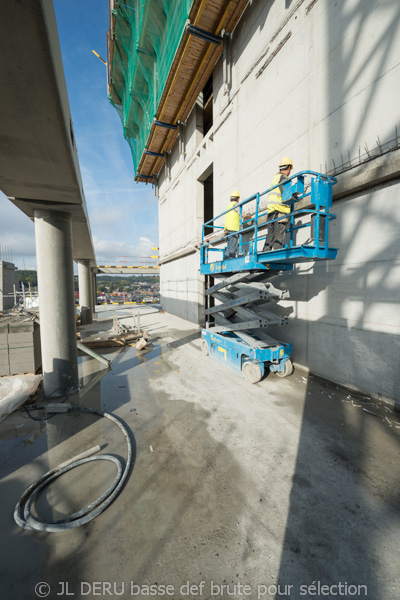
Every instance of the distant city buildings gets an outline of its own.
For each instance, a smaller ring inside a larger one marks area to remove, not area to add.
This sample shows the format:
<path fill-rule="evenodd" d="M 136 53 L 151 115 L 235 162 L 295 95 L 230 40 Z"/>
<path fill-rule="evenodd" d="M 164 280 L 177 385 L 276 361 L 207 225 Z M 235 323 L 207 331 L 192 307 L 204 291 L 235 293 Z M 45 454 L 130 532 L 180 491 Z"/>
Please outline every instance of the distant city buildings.
<path fill-rule="evenodd" d="M 148 303 L 158 303 L 160 300 L 160 288 L 158 280 L 154 282 L 142 281 L 135 281 L 131 282 L 127 285 L 121 284 L 121 280 L 116 280 L 116 282 L 111 284 L 103 283 L 98 284 L 97 303 L 125 302 Z"/>

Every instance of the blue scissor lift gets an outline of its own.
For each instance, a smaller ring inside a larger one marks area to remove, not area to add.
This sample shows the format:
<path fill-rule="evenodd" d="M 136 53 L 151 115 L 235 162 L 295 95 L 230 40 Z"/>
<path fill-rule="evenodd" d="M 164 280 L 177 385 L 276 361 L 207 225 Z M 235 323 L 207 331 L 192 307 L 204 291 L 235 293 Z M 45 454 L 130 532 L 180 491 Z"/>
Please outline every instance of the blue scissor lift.
<path fill-rule="evenodd" d="M 337 179 L 312 171 L 302 171 L 289 178 L 283 185 L 282 201 L 291 208 L 290 212 L 275 220 L 287 219 L 288 244 L 281 249 L 266 252 L 261 249 L 266 237 L 267 218 L 266 205 L 268 194 L 279 186 L 274 186 L 239 203 L 240 224 L 238 254 L 236 258 L 225 259 L 227 237 L 234 234 L 225 235 L 223 221 L 228 210 L 204 224 L 200 251 L 201 273 L 206 276 L 206 326 L 202 331 L 202 352 L 216 359 L 251 383 L 259 382 L 268 368 L 282 378 L 290 375 L 294 369 L 291 360 L 292 345 L 275 340 L 264 331 L 271 325 L 285 325 L 288 318 L 279 316 L 272 311 L 276 302 L 289 297 L 289 290 L 278 290 L 271 282 L 271 278 L 284 271 L 291 271 L 295 263 L 335 259 L 338 249 L 329 247 L 329 223 L 337 217 L 329 212 L 332 205 L 332 188 Z M 309 230 L 311 237 L 302 243 L 296 243 Z M 252 215 L 252 219 L 242 220 L 249 211 Z M 211 229 L 211 234 L 204 234 Z"/>

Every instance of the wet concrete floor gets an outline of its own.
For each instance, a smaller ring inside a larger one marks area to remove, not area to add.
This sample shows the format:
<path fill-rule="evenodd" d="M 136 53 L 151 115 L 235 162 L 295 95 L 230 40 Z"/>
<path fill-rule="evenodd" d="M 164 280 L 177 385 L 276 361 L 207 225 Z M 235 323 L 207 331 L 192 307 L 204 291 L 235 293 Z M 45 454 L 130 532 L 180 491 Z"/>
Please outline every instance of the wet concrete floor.
<path fill-rule="evenodd" d="M 13 521 L 14 506 L 25 489 L 45 472 L 97 443 L 102 446 L 101 452 L 126 457 L 126 440 L 115 425 L 97 416 L 71 413 L 40 422 L 31 420 L 26 413 L 18 412 L 0 424 L 0 527 L 0 596 L 8 600 L 43 597 L 52 598 L 197 598 L 202 599 L 257 598 L 372 598 L 376 600 L 394 600 L 400 598 L 399 565 L 400 514 L 399 489 L 400 415 L 389 408 L 297 370 L 292 377 L 283 380 L 272 374 L 253 387 L 201 353 L 199 331 L 192 324 L 152 308 L 141 309 L 141 323 L 152 335 L 152 347 L 139 355 L 134 348 L 100 351 L 113 360 L 110 372 L 92 358 L 80 358 L 83 392 L 67 401 L 115 414 L 127 423 L 136 444 L 135 464 L 123 492 L 104 513 L 87 525 L 61 533 L 24 532 Z M 80 509 L 101 494 L 115 477 L 115 467 L 101 461 L 79 467 L 60 477 L 41 494 L 36 507 L 39 517 L 55 520 Z M 89 331 L 111 328 L 112 312 L 103 311 Z M 128 325 L 136 309 L 118 309 L 119 318 Z"/>

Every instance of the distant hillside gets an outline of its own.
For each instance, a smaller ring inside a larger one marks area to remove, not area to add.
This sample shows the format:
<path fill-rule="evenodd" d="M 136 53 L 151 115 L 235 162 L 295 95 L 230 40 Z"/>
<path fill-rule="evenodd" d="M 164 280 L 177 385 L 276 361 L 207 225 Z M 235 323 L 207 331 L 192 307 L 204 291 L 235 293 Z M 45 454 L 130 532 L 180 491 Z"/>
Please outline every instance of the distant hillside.
<path fill-rule="evenodd" d="M 24 283 L 24 286 L 29 286 L 30 283 L 31 287 L 37 287 L 37 271 L 33 270 L 18 270 L 18 277 L 19 275 L 20 284 Z"/>
<path fill-rule="evenodd" d="M 96 279 L 98 287 L 101 285 L 112 285 L 113 287 L 119 287 L 129 285 L 133 283 L 139 283 L 143 282 L 156 284 L 159 283 L 159 276 L 155 275 L 132 275 L 128 276 L 124 275 L 111 275 L 106 274 L 102 275 L 97 275 Z M 26 286 L 37 287 L 37 271 L 33 270 L 19 270 L 18 272 L 20 283 Z M 76 276 L 75 279 L 75 290 L 78 290 L 78 281 Z"/>
<path fill-rule="evenodd" d="M 133 283 L 147 282 L 148 283 L 159 283 L 159 276 L 155 275 L 128 275 L 130 276 L 122 275 L 112 275 L 104 274 L 102 275 L 97 275 L 96 278 L 97 282 L 101 282 L 103 284 L 111 283 L 115 284 L 126 285 Z"/>

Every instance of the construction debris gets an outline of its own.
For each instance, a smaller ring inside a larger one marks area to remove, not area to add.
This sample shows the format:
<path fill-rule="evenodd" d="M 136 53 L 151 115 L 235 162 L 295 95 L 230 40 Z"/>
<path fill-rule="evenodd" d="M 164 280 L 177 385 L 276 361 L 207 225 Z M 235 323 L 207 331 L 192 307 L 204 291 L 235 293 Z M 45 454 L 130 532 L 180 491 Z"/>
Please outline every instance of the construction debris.
<path fill-rule="evenodd" d="M 5 377 L 1 377 L 0 382 L 0 422 L 21 406 L 29 397 L 35 393 L 42 378 L 42 375 L 29 374 L 27 375 L 22 375 Z"/>
<path fill-rule="evenodd" d="M 140 350 L 144 349 L 147 345 L 147 343 L 144 337 L 140 337 L 142 338 L 137 342 L 135 347 L 136 347 L 137 350 Z"/>
<path fill-rule="evenodd" d="M 94 349 L 99 348 L 134 346 L 139 340 L 143 339 L 146 345 L 149 335 L 147 331 L 130 332 L 127 330 L 129 332 L 120 334 L 110 333 L 106 335 L 99 335 L 87 337 L 80 340 L 86 347 Z"/>
<path fill-rule="evenodd" d="M 108 367 L 110 367 L 111 361 L 108 359 L 98 354 L 92 349 L 77 341 L 77 348 L 83 352 L 94 358 Z"/>
<path fill-rule="evenodd" d="M 364 407 L 363 410 L 365 412 L 374 416 L 378 416 L 378 414 L 369 410 Z"/>

